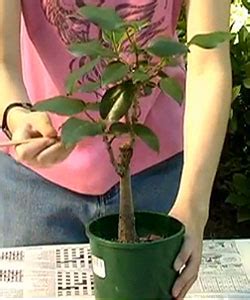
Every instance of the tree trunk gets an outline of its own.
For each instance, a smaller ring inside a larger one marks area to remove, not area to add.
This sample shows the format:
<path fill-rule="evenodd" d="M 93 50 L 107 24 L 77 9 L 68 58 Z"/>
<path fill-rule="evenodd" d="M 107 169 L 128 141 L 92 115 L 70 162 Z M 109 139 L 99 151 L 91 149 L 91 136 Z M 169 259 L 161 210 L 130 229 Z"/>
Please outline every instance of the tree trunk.
<path fill-rule="evenodd" d="M 127 170 L 121 178 L 120 176 L 120 204 L 119 223 L 119 227 L 118 238 L 120 242 L 128 243 L 130 242 L 132 243 L 138 241 L 137 236 L 135 228 L 135 221 L 134 210 L 132 193 L 131 182 L 131 178 L 129 170 Z"/>

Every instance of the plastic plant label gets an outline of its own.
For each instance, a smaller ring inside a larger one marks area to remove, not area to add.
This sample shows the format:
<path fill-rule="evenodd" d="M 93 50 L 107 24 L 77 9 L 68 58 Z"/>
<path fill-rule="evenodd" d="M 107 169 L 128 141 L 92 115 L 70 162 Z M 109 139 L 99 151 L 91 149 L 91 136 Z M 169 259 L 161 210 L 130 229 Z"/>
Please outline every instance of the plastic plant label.
<path fill-rule="evenodd" d="M 106 273 L 104 260 L 93 255 L 92 256 L 92 260 L 93 272 L 98 276 L 101 278 L 105 278 L 106 277 Z"/>

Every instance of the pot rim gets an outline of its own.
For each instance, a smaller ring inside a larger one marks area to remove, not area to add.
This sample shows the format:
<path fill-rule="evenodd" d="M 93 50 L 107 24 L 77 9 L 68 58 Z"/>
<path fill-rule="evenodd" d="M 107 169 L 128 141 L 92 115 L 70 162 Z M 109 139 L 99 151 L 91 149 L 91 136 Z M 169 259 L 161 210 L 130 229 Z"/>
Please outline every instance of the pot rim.
<path fill-rule="evenodd" d="M 169 241 L 185 234 L 185 227 L 183 223 L 182 223 L 177 219 L 171 216 L 169 216 L 163 213 L 146 211 L 141 211 L 139 212 L 135 212 L 135 216 L 137 214 L 143 213 L 162 216 L 173 220 L 181 225 L 180 230 L 171 236 L 150 242 L 144 242 L 126 243 L 122 243 L 117 241 L 113 241 L 98 237 L 90 231 L 90 226 L 95 222 L 103 218 L 106 218 L 112 216 L 119 216 L 119 214 L 117 213 L 108 215 L 91 220 L 86 226 L 86 230 L 87 236 L 91 239 L 92 237 L 101 244 L 112 248 L 134 249 L 138 249 L 148 247 L 152 247 L 158 245 L 167 241 Z"/>

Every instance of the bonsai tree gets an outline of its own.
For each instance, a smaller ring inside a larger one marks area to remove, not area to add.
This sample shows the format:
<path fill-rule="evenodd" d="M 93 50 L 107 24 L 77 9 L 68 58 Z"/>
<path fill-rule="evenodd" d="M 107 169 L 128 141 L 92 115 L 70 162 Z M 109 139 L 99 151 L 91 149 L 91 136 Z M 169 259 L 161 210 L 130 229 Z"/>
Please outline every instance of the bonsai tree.
<path fill-rule="evenodd" d="M 165 94 L 169 95 L 181 105 L 183 97 L 182 89 L 176 80 L 169 77 L 165 71 L 165 67 L 177 65 L 179 57 L 188 54 L 190 46 L 194 44 L 207 49 L 213 48 L 230 38 L 230 34 L 225 32 L 217 32 L 194 36 L 188 43 L 184 44 L 169 38 L 162 36 L 157 37 L 152 41 L 143 47 L 139 44 L 137 37 L 141 30 L 148 26 L 147 20 L 143 21 L 127 21 L 122 19 L 113 9 L 93 6 L 85 6 L 79 10 L 79 14 L 83 16 L 100 28 L 102 33 L 102 39 L 88 41 L 70 45 L 69 51 L 78 57 L 87 56 L 88 62 L 68 75 L 66 86 L 67 94 L 39 102 L 35 106 L 35 110 L 46 111 L 70 117 L 61 127 L 61 139 L 67 145 L 74 145 L 87 137 L 100 136 L 105 144 L 112 164 L 120 180 L 120 203 L 118 241 L 125 243 L 134 243 L 140 240 L 136 232 L 132 191 L 131 187 L 130 164 L 136 139 L 140 137 L 153 151 L 160 152 L 159 140 L 153 131 L 140 122 L 140 99 L 144 96 L 148 95 L 156 88 L 160 88 Z M 101 95 L 98 102 L 93 102 L 72 97 L 76 92 L 93 93 Z M 81 79 L 87 77 L 95 68 L 100 63 L 105 66 L 97 80 L 82 83 Z M 78 119 L 75 115 L 82 112 L 86 114 L 86 119 Z M 113 147 L 115 140 L 119 145 L 119 153 L 115 152 Z M 150 237 L 154 239 L 160 237 Z"/>

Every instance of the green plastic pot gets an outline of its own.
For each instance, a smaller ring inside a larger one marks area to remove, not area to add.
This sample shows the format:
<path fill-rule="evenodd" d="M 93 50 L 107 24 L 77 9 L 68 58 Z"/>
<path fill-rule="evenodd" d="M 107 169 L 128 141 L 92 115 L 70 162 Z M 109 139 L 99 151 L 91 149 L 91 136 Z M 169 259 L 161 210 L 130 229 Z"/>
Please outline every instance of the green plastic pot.
<path fill-rule="evenodd" d="M 95 294 L 96 299 L 118 300 L 163 299 L 172 299 L 171 292 L 173 284 L 178 274 L 173 268 L 173 264 L 183 242 L 185 229 L 183 225 L 177 220 L 164 214 L 149 212 L 139 212 L 135 214 L 136 222 L 136 229 L 139 236 L 146 236 L 151 233 L 166 237 L 160 240 L 150 242 L 130 243 L 121 243 L 117 242 L 118 230 L 118 215 L 111 215 L 100 218 L 91 222 L 87 227 L 87 234 L 90 240 L 90 244 L 92 255 L 92 263 L 94 276 Z"/>

